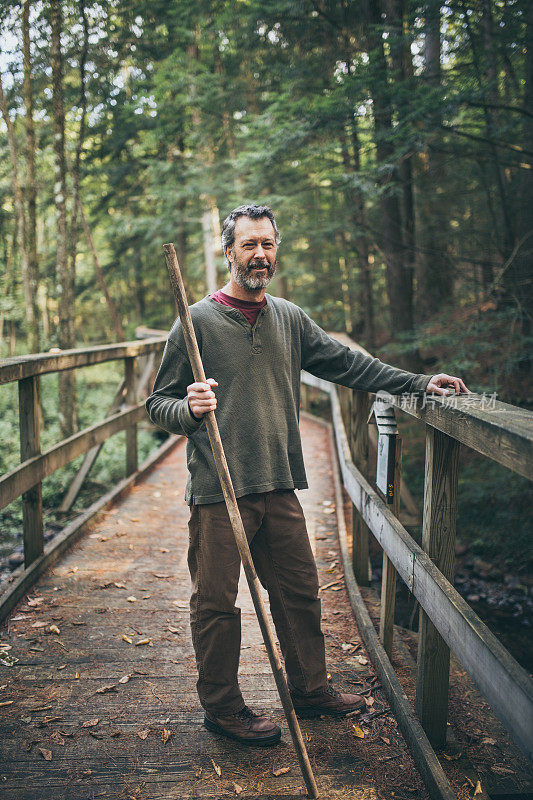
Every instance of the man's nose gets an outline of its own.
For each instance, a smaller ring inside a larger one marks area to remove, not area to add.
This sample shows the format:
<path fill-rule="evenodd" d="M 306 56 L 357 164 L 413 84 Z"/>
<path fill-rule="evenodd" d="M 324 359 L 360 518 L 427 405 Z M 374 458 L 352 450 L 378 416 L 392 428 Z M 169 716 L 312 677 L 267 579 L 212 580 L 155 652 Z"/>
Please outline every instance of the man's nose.
<path fill-rule="evenodd" d="M 264 259 L 266 256 L 261 244 L 258 244 L 255 249 L 254 256 L 256 258 L 260 258 Z"/>

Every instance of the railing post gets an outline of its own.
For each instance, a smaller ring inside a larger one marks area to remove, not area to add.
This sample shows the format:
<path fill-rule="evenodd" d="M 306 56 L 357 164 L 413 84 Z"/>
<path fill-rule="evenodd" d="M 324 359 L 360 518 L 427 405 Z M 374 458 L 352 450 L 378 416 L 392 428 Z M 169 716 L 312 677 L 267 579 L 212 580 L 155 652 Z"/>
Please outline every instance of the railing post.
<path fill-rule="evenodd" d="M 453 584 L 457 504 L 457 489 L 459 442 L 434 428 L 426 424 L 426 439 L 424 509 L 422 547 L 445 577 Z M 418 715 L 430 741 L 436 747 L 444 747 L 446 743 L 450 655 L 449 649 L 422 608 L 420 614 L 416 706 Z"/>
<path fill-rule="evenodd" d="M 33 376 L 19 380 L 19 417 L 21 462 L 40 454 L 40 414 L 39 391 L 39 376 Z M 26 568 L 43 553 L 44 545 L 42 510 L 42 483 L 40 482 L 23 494 L 23 522 L 24 564 Z"/>
<path fill-rule="evenodd" d="M 379 635 L 389 659 L 392 659 L 393 633 L 395 610 L 396 584 L 396 571 L 384 550 L 383 552 L 380 615 L 380 624 Z M 394 495 L 391 510 L 395 517 L 399 518 L 400 506 L 401 471 L 402 461 L 402 438 L 397 435 L 395 445 L 394 488 Z"/>
<path fill-rule="evenodd" d="M 351 422 L 349 439 L 352 458 L 355 465 L 364 476 L 368 479 L 368 426 L 367 422 L 370 404 L 368 392 L 353 389 L 351 403 Z M 354 505 L 352 507 L 352 562 L 355 578 L 360 586 L 369 586 L 369 529 Z"/>
<path fill-rule="evenodd" d="M 302 380 L 300 387 L 300 405 L 302 410 L 309 413 L 309 387 Z"/>
<path fill-rule="evenodd" d="M 137 423 L 126 428 L 126 477 L 130 475 L 138 469 L 137 436 Z M 126 400 L 127 405 L 132 406 L 136 403 L 136 377 L 135 373 L 136 363 L 136 356 L 124 358 L 125 368 Z"/>

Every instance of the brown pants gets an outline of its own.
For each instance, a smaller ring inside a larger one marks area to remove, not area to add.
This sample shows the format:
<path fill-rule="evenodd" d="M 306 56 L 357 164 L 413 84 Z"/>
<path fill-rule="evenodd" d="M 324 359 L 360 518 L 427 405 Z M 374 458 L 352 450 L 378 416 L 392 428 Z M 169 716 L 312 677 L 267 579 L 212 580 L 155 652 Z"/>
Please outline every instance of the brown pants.
<path fill-rule="evenodd" d="M 303 693 L 316 691 L 327 685 L 324 640 L 320 625 L 321 605 L 318 595 L 318 575 L 308 537 L 302 508 L 293 490 L 276 490 L 269 492 L 245 495 L 237 500 L 258 577 L 268 592 L 271 612 L 284 658 L 289 685 Z M 188 561 L 193 590 L 190 602 L 192 636 L 198 672 L 197 688 L 201 704 L 205 709 L 220 715 L 235 713 L 245 705 L 237 680 L 241 637 L 240 609 L 235 606 L 240 572 L 240 560 L 225 502 L 192 506 L 189 524 L 189 544 Z"/>

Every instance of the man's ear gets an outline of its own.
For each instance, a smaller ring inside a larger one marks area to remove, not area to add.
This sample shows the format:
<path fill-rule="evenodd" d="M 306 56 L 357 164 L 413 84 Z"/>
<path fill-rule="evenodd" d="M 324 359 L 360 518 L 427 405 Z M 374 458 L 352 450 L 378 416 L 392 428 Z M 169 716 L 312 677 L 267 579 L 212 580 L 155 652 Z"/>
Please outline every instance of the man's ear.
<path fill-rule="evenodd" d="M 226 245 L 224 248 L 225 255 L 229 262 L 231 267 L 232 262 L 230 257 L 231 249 L 230 247 Z"/>

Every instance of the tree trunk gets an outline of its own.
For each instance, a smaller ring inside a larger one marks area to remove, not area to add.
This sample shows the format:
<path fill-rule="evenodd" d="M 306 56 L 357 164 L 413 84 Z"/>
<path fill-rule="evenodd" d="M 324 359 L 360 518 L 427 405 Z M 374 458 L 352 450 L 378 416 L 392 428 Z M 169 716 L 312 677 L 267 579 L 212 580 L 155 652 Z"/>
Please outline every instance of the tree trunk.
<path fill-rule="evenodd" d="M 62 12 L 60 0 L 51 0 L 50 5 L 53 106 L 54 151 L 55 161 L 54 190 L 57 219 L 56 281 L 57 285 L 59 321 L 58 334 L 58 344 L 61 349 L 69 349 L 75 347 L 74 319 L 74 287 L 68 261 L 66 194 L 65 127 L 65 119 L 63 93 L 63 70 L 61 46 Z M 77 428 L 76 399 L 76 378 L 74 370 L 59 372 L 59 413 L 61 437 L 65 438 L 73 434 Z"/>
<path fill-rule="evenodd" d="M 93 259 L 98 280 L 110 314 L 113 324 L 115 335 L 119 341 L 124 341 L 125 337 L 119 316 L 114 303 L 110 295 L 100 264 L 98 256 L 80 197 L 78 199 L 78 208 L 85 234 Z"/>
<path fill-rule="evenodd" d="M 353 224 L 355 237 L 355 246 L 358 258 L 361 284 L 361 301 L 363 316 L 363 335 L 365 345 L 372 351 L 375 341 L 373 297 L 369 258 L 369 245 L 367 235 L 366 213 L 364 199 L 360 190 L 350 189 L 347 193 L 347 200 Z M 351 160 L 344 130 L 340 134 L 343 161 L 346 172 L 358 171 L 361 167 L 360 160 L 360 148 L 357 125 L 357 120 L 354 116 L 350 122 L 352 147 L 353 151 L 353 161 Z"/>
<path fill-rule="evenodd" d="M 79 60 L 80 92 L 78 104 L 81 111 L 81 115 L 78 132 L 74 164 L 72 171 L 73 194 L 69 245 L 70 281 L 74 289 L 75 284 L 78 230 L 78 215 L 80 192 L 81 155 L 82 153 L 85 135 L 87 101 L 86 100 L 86 78 L 85 71 L 88 47 L 89 30 L 84 0 L 80 0 L 79 5 L 83 31 L 83 42 Z"/>
<path fill-rule="evenodd" d="M 378 29 L 381 22 L 381 8 L 378 0 L 363 0 L 367 26 L 369 59 L 372 68 L 373 78 L 370 88 L 373 106 L 374 124 L 374 134 L 376 149 L 377 163 L 380 168 L 382 190 L 380 203 L 381 219 L 381 241 L 386 264 L 386 273 L 392 331 L 393 335 L 413 329 L 412 292 L 412 271 L 406 267 L 406 258 L 405 245 L 402 234 L 402 221 L 398 190 L 399 179 L 397 167 L 393 163 L 393 148 L 390 142 L 393 133 L 392 112 L 389 98 L 388 71 L 382 37 Z M 402 358 L 402 365 L 409 363 L 409 358 Z"/>
<path fill-rule="evenodd" d="M 445 183 L 445 165 L 442 154 L 431 143 L 438 143 L 441 139 L 441 129 L 442 119 L 439 102 L 433 102 L 434 110 L 429 117 L 430 129 L 428 133 L 432 141 L 425 149 L 418 161 L 420 194 L 419 213 L 420 224 L 419 237 L 419 254 L 416 261 L 417 269 L 417 298 L 418 320 L 426 320 L 440 310 L 444 304 L 452 300 L 453 292 L 453 272 L 446 256 L 447 246 L 447 226 L 443 217 L 443 203 L 437 191 Z M 441 83 L 441 21 L 439 0 L 428 0 L 425 8 L 424 55 L 424 74 L 425 84 L 428 89 L 438 91 Z"/>
<path fill-rule="evenodd" d="M 40 352 L 39 316 L 37 300 L 39 276 L 37 250 L 36 211 L 36 200 L 37 196 L 35 156 L 36 149 L 35 142 L 35 133 L 33 115 L 33 90 L 31 72 L 31 58 L 29 24 L 30 0 L 23 0 L 22 14 L 23 54 L 25 121 L 26 143 L 26 189 L 27 215 L 27 279 L 29 298 L 26 304 L 26 315 L 29 352 Z"/>
<path fill-rule="evenodd" d="M 24 291 L 26 314 L 26 319 L 28 331 L 28 349 L 29 347 L 29 339 L 30 321 L 28 317 L 28 309 L 32 304 L 31 291 L 29 281 L 26 220 L 22 190 L 19 179 L 17 154 L 15 136 L 7 105 L 7 101 L 4 93 L 2 79 L 0 74 L 0 108 L 6 125 L 10 157 L 12 169 L 12 184 L 15 203 L 17 236 L 21 259 L 21 268 Z"/>

